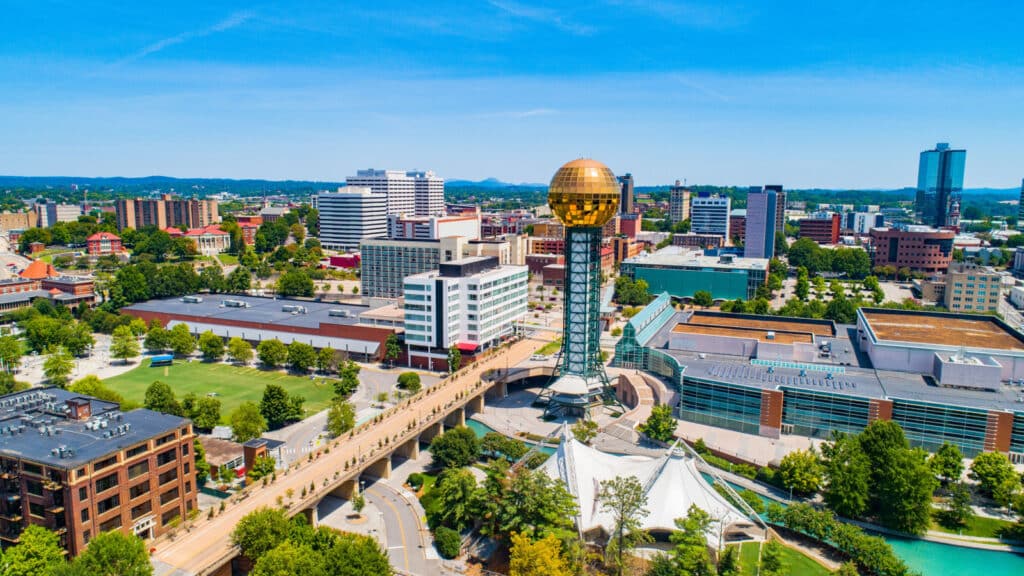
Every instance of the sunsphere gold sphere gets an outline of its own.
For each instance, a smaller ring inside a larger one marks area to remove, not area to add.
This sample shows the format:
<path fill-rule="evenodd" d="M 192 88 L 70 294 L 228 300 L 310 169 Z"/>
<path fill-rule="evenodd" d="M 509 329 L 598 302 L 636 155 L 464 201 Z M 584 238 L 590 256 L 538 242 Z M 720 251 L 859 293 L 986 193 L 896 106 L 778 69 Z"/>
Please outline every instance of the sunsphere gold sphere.
<path fill-rule="evenodd" d="M 566 163 L 556 172 L 549 186 L 548 201 L 550 207 L 558 219 L 567 227 L 600 227 L 609 221 L 617 212 L 620 196 L 620 187 L 612 171 L 603 163 L 590 159 L 578 159 Z"/>

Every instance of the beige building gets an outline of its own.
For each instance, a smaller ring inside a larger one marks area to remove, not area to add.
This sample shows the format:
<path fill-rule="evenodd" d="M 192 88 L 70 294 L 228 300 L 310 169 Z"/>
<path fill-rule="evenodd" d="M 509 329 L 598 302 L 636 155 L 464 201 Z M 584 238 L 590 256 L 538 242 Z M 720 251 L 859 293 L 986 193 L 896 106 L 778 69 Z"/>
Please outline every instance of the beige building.
<path fill-rule="evenodd" d="M 4 212 L 0 214 L 0 231 L 20 230 L 35 227 L 38 222 L 38 215 L 34 212 Z"/>
<path fill-rule="evenodd" d="M 122 199 L 116 201 L 115 207 L 118 229 L 137 228 L 153 225 L 161 229 L 177 227 L 183 225 L 189 228 L 202 228 L 220 222 L 217 200 L 176 199 L 168 195 L 164 195 L 159 199 Z"/>
<path fill-rule="evenodd" d="M 943 297 L 944 306 L 951 312 L 984 312 L 997 310 L 1001 293 L 1001 276 L 991 268 L 983 267 L 973 263 L 963 263 L 955 262 L 950 264 L 946 278 L 946 285 Z"/>

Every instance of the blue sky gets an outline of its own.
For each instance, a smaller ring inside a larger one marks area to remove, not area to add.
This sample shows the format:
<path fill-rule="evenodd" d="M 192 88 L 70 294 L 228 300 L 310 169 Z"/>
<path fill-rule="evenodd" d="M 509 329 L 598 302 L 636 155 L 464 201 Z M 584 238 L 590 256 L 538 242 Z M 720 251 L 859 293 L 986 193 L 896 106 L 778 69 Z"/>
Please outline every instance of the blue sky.
<path fill-rule="evenodd" d="M 445 177 L 544 182 L 562 162 L 584 155 L 605 161 L 616 173 L 631 172 L 640 186 L 686 178 L 690 183 L 737 184 L 781 183 L 789 187 L 901 187 L 915 184 L 918 152 L 943 140 L 968 149 L 966 186 L 1013 188 L 1024 176 L 1024 7 L 1005 2 L 752 2 L 593 0 L 589 2 L 488 1 L 362 2 L 118 2 L 6 0 L 0 50 L 0 173 L 26 175 L 108 175 L 340 180 L 360 167 L 433 169 Z"/>

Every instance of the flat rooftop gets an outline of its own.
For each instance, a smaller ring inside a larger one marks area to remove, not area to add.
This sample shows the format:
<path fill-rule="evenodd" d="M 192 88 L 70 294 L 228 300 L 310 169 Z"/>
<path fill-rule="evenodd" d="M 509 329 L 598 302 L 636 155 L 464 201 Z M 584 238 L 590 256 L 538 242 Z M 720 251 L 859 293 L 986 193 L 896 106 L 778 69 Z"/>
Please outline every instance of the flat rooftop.
<path fill-rule="evenodd" d="M 731 262 L 723 261 L 722 256 L 705 256 L 702 251 L 688 250 L 681 246 L 669 246 L 653 253 L 643 253 L 623 261 L 627 263 L 646 266 L 670 267 L 698 269 L 727 269 L 750 270 L 766 270 L 768 266 L 768 259 L 731 256 Z"/>
<path fill-rule="evenodd" d="M 160 435 L 172 432 L 186 424 L 185 419 L 144 409 L 122 412 L 118 404 L 79 395 L 57 388 L 38 388 L 0 396 L 0 457 L 31 460 L 51 467 L 73 469 Z M 68 400 L 81 400 L 89 402 L 91 417 L 86 420 L 73 420 L 69 418 Z M 64 455 L 52 453 L 64 448 Z"/>
<path fill-rule="evenodd" d="M 805 321 L 800 319 L 784 317 L 772 318 L 774 317 L 746 315 L 724 315 L 712 314 L 696 311 L 688 323 L 709 326 L 735 327 L 747 329 L 755 329 L 767 331 L 778 331 L 808 333 L 821 337 L 831 337 L 835 335 L 834 325 L 828 322 L 816 321 Z"/>
<path fill-rule="evenodd" d="M 376 308 L 370 306 L 220 294 L 193 295 L 202 302 L 189 302 L 189 297 L 160 299 L 137 303 L 124 308 L 128 311 L 143 311 L 201 318 L 210 323 L 216 323 L 220 320 L 235 321 L 313 329 L 318 328 L 321 324 L 356 325 L 361 314 Z M 234 306 L 230 303 L 240 303 L 246 306 Z"/>
<path fill-rule="evenodd" d="M 878 340 L 884 341 L 913 343 L 1013 351 L 1024 351 L 1024 339 L 1018 334 L 1006 328 L 993 317 L 979 316 L 975 318 L 967 318 L 962 315 L 950 314 L 916 313 L 904 313 L 861 309 L 862 314 Z"/>
<path fill-rule="evenodd" d="M 753 338 L 763 342 L 769 342 L 783 344 L 804 343 L 813 344 L 813 335 L 806 332 L 791 332 L 753 328 L 719 326 L 699 324 L 680 323 L 673 328 L 673 333 L 684 333 L 741 338 Z M 769 338 L 769 332 L 773 337 Z"/>

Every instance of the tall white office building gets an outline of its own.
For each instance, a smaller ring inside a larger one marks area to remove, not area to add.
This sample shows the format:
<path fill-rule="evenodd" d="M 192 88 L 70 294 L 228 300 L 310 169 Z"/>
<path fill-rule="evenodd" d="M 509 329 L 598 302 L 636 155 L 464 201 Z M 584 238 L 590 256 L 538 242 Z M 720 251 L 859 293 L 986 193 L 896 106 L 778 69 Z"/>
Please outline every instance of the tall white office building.
<path fill-rule="evenodd" d="M 730 197 L 712 196 L 692 197 L 690 210 L 691 232 L 701 234 L 709 234 L 722 235 L 726 240 L 730 238 L 729 216 L 731 203 Z"/>
<path fill-rule="evenodd" d="M 439 270 L 407 276 L 403 284 L 405 338 L 411 362 L 417 366 L 443 368 L 449 347 L 456 346 L 465 353 L 476 353 L 492 347 L 514 334 L 516 326 L 527 314 L 528 270 L 526 266 L 499 266 L 496 257 L 470 257 L 439 264 Z"/>
<path fill-rule="evenodd" d="M 312 206 L 319 211 L 320 243 L 326 248 L 338 250 L 357 249 L 363 239 L 385 236 L 387 231 L 386 197 L 381 194 L 376 194 L 366 187 L 347 186 L 339 188 L 337 192 L 321 192 L 312 196 Z"/>
<path fill-rule="evenodd" d="M 357 175 L 346 179 L 347 186 L 369 187 L 373 193 L 385 195 L 387 201 L 387 214 L 431 216 L 445 214 L 444 193 L 444 180 L 430 171 L 366 170 L 357 170 Z"/>

